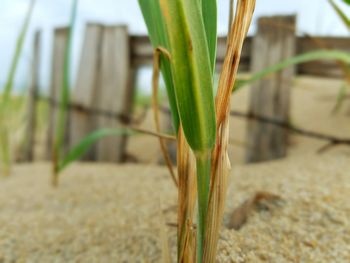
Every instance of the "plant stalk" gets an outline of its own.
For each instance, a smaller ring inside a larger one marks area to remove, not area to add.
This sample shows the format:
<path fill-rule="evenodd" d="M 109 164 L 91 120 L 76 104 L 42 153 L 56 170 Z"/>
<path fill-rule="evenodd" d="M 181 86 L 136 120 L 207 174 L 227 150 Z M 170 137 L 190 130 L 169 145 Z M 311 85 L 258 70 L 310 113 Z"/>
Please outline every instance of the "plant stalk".
<path fill-rule="evenodd" d="M 204 244 L 206 232 L 206 221 L 208 208 L 209 198 L 210 173 L 211 171 L 211 150 L 207 150 L 203 152 L 198 152 L 195 154 L 196 158 L 197 180 L 198 202 L 198 211 L 197 234 L 197 262 L 202 263 L 203 255 Z"/>
<path fill-rule="evenodd" d="M 0 155 L 3 167 L 2 168 L 3 175 L 7 177 L 8 176 L 10 175 L 10 163 L 11 165 L 10 156 L 9 136 L 8 132 L 7 127 L 5 127 L 6 124 L 2 124 L 4 125 L 4 127 L 0 127 Z"/>

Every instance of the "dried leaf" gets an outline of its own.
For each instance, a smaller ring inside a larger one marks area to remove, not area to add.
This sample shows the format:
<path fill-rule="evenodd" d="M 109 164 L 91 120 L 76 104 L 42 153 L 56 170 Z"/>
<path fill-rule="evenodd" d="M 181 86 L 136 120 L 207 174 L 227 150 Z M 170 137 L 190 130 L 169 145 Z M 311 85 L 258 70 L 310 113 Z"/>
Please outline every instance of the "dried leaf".
<path fill-rule="evenodd" d="M 236 209 L 232 213 L 230 221 L 227 228 L 232 229 L 239 230 L 247 221 L 250 214 L 264 201 L 270 202 L 272 201 L 281 200 L 280 196 L 266 192 L 257 192 L 253 197 L 249 199 L 244 202 Z"/>

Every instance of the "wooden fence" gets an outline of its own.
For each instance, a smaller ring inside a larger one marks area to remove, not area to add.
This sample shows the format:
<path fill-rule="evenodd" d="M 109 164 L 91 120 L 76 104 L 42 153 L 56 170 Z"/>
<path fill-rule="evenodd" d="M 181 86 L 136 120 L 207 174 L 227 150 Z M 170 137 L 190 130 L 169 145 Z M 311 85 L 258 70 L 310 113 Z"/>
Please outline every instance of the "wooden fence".
<path fill-rule="evenodd" d="M 309 51 L 330 48 L 350 52 L 350 38 L 340 37 L 322 37 L 296 36 L 296 54 L 301 54 Z M 296 70 L 297 74 L 331 77 L 340 77 L 344 75 L 335 61 L 315 61 L 297 65 Z M 132 64 L 137 66 L 152 65 L 153 51 L 147 36 L 131 36 L 130 38 L 131 54 Z M 250 71 L 253 51 L 253 37 L 248 36 L 246 39 L 243 47 L 239 70 L 242 72 Z M 219 37 L 218 40 L 217 60 L 218 70 L 223 62 L 226 49 L 226 37 Z"/>
<path fill-rule="evenodd" d="M 76 143 L 91 131 L 101 128 L 111 127 L 115 128 L 127 123 L 131 116 L 136 73 L 136 69 L 141 66 L 152 65 L 153 51 L 147 36 L 129 36 L 126 26 L 107 26 L 99 24 L 87 24 L 77 78 L 71 93 L 71 100 L 66 132 L 66 141 L 67 149 Z M 55 129 L 55 118 L 59 101 L 59 91 L 62 85 L 63 68 L 64 64 L 63 57 L 66 47 L 68 32 L 68 28 L 59 28 L 54 31 L 54 43 L 52 57 L 52 71 L 50 93 L 49 129 L 47 135 L 47 159 L 51 156 L 53 134 Z M 119 162 L 123 161 L 127 141 L 127 137 L 111 138 L 100 141 L 83 159 L 94 160 Z M 321 49 L 325 47 L 350 51 L 350 39 L 322 37 L 323 38 L 295 37 L 295 54 L 300 54 L 310 50 Z M 297 66 L 295 70 L 299 74 L 308 74 L 332 77 L 341 76 L 341 71 L 335 62 L 316 61 Z M 262 52 L 254 52 L 253 37 L 248 37 L 244 45 L 240 67 L 240 71 L 249 71 L 251 67 L 251 62 L 263 59 Z M 226 37 L 219 37 L 218 42 L 217 68 L 219 69 L 223 62 L 226 48 Z M 37 70 L 33 69 L 34 76 L 30 96 L 30 101 L 36 101 L 38 90 Z M 26 159 L 31 160 L 35 140 L 31 140 L 26 147 L 28 153 Z M 35 133 L 35 125 L 28 125 L 30 134 Z M 35 53 L 38 49 L 38 37 L 36 37 Z M 39 63 L 34 63 L 33 68 L 39 67 Z M 35 116 L 35 112 L 29 112 L 29 116 Z M 32 111 L 36 108 L 31 106 L 28 111 Z M 35 123 L 31 117 L 28 121 Z M 36 52 L 35 57 L 39 56 Z"/>

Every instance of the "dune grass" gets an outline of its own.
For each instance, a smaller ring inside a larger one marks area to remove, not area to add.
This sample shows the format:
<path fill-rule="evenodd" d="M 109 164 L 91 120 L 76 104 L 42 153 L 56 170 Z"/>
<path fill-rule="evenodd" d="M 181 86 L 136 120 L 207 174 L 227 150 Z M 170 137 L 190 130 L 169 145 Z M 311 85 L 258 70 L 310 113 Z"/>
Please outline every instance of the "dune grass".
<path fill-rule="evenodd" d="M 52 179 L 52 186 L 58 186 L 59 162 L 63 159 L 65 154 L 64 149 L 64 141 L 66 129 L 68 106 L 69 101 L 70 85 L 70 81 L 72 49 L 72 45 L 74 29 L 74 26 L 76 18 L 78 5 L 78 0 L 74 0 L 72 3 L 69 31 L 64 57 L 64 61 L 63 80 L 63 84 L 59 98 L 59 106 L 57 120 L 54 137 L 52 159 L 53 168 Z"/>
<path fill-rule="evenodd" d="M 227 158 L 229 105 L 232 90 L 235 82 L 242 45 L 250 24 L 255 4 L 255 0 L 238 1 L 236 14 L 230 35 L 225 61 L 219 81 L 216 98 L 214 100 L 214 88 L 217 33 L 217 17 L 216 0 L 189 1 L 157 0 L 153 1 L 139 0 L 139 4 L 142 11 L 156 56 L 159 56 L 160 69 L 166 82 L 171 111 L 174 116 L 178 116 L 174 123 L 178 139 L 178 182 L 179 190 L 178 231 L 178 262 L 214 262 L 215 260 L 219 229 L 222 217 L 226 188 L 226 179 L 230 165 Z M 196 195 L 198 208 L 197 215 L 196 235 L 193 232 L 193 219 Z M 158 69 L 157 62 L 154 69 Z M 156 124 L 157 118 L 155 113 Z"/>
<path fill-rule="evenodd" d="M 10 110 L 13 106 L 10 105 L 14 102 L 11 96 L 14 85 L 14 81 L 16 74 L 20 57 L 22 52 L 23 47 L 26 37 L 29 26 L 36 1 L 37 0 L 31 0 L 28 7 L 27 13 L 16 41 L 16 47 L 12 59 L 6 82 L 3 89 L 2 94 L 0 98 L 0 164 L 3 175 L 7 176 L 10 174 L 11 158 L 11 140 L 10 136 L 12 128 L 11 123 L 12 118 L 9 116 L 14 112 Z"/>

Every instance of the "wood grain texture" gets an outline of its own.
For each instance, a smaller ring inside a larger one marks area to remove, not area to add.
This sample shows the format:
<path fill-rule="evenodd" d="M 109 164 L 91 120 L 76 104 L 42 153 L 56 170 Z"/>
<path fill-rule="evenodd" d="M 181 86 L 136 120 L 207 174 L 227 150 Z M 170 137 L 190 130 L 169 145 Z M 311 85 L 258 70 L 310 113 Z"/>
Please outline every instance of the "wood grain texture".
<path fill-rule="evenodd" d="M 263 17 L 258 20 L 258 32 L 253 42 L 252 67 L 252 72 L 257 72 L 267 67 L 275 64 L 294 55 L 296 49 L 295 32 L 276 26 L 278 24 L 284 24 L 289 27 L 295 27 L 296 19 L 293 15 L 284 17 L 278 16 L 273 17 Z M 295 73 L 294 67 L 290 67 L 257 82 L 252 86 L 250 100 L 250 114 L 268 117 L 287 122 L 289 120 L 290 98 L 290 90 Z M 246 158 L 248 162 L 256 162 L 270 160 L 285 157 L 287 153 L 288 135 L 286 130 L 266 123 L 257 122 L 253 120 L 248 122 L 247 133 L 248 148 Z"/>
<path fill-rule="evenodd" d="M 96 98 L 100 85 L 101 52 L 102 50 L 102 39 L 104 27 L 98 24 L 88 24 L 85 31 L 85 35 L 76 84 L 72 92 L 71 98 L 73 103 L 82 107 L 83 108 L 96 108 L 97 106 Z M 70 145 L 71 147 L 75 145 L 83 138 L 94 130 L 98 128 L 96 124 L 96 116 L 82 110 L 72 110 L 71 113 L 70 138 Z M 87 152 L 81 159 L 88 160 L 96 160 L 95 146 L 92 146 L 88 153 Z"/>
<path fill-rule="evenodd" d="M 326 47 L 350 52 L 350 39 L 343 37 L 316 37 L 300 36 L 296 38 L 296 54 L 301 54 L 312 50 L 323 49 Z M 153 50 L 147 37 L 143 36 L 130 36 L 131 44 L 131 48 L 132 64 L 138 66 L 151 65 L 153 60 Z M 304 74 L 329 77 L 341 77 L 343 76 L 342 72 L 335 61 L 316 61 L 298 65 L 296 68 L 298 74 Z M 240 72 L 249 71 L 251 67 L 251 60 L 253 49 L 253 37 L 247 37 L 242 50 L 242 55 L 239 68 Z M 226 37 L 218 37 L 217 60 L 217 71 L 220 71 L 223 63 L 226 49 Z M 294 32 L 295 28 L 280 26 L 280 29 L 286 32 Z"/>
<path fill-rule="evenodd" d="M 84 44 L 79 68 L 77 81 L 72 93 L 72 101 L 75 105 L 79 105 L 82 110 L 76 108 L 71 111 L 71 123 L 70 128 L 71 146 L 77 144 L 80 140 L 93 131 L 104 128 L 121 128 L 126 122 L 130 118 L 133 99 L 135 71 L 132 67 L 130 61 L 130 44 L 127 26 L 108 26 L 97 24 L 88 24 L 86 30 Z M 107 162 L 120 162 L 124 160 L 127 136 L 114 136 L 112 137 L 104 138 L 91 148 L 89 152 L 83 157 L 83 160 L 95 160 Z M 84 109 L 92 109 L 96 112 L 105 112 L 110 114 L 99 114 L 87 111 Z M 112 115 L 121 116 L 115 119 Z"/>
<path fill-rule="evenodd" d="M 96 95 L 97 108 L 104 111 L 112 112 L 123 117 L 119 120 L 109 118 L 106 116 L 97 116 L 97 122 L 98 127 L 109 128 L 121 128 L 130 116 L 132 107 L 134 86 L 133 80 L 134 78 L 134 71 L 131 67 L 130 62 L 130 51 L 128 30 L 126 26 L 111 26 L 104 29 L 102 44 L 101 61 L 99 89 Z M 119 162 L 123 161 L 126 146 L 127 136 L 115 136 L 102 139 L 97 145 L 97 160 L 107 162 Z"/>
<path fill-rule="evenodd" d="M 39 80 L 40 76 L 39 76 L 41 52 L 41 31 L 39 30 L 35 32 L 34 38 L 33 53 L 31 69 L 31 81 L 29 89 L 28 99 L 27 106 L 27 114 L 26 123 L 27 121 L 26 130 L 26 139 L 23 154 L 22 161 L 26 161 L 28 162 L 33 161 L 34 157 L 35 132 L 36 130 L 36 113 L 37 115 L 36 100 L 38 95 L 39 89 Z"/>

